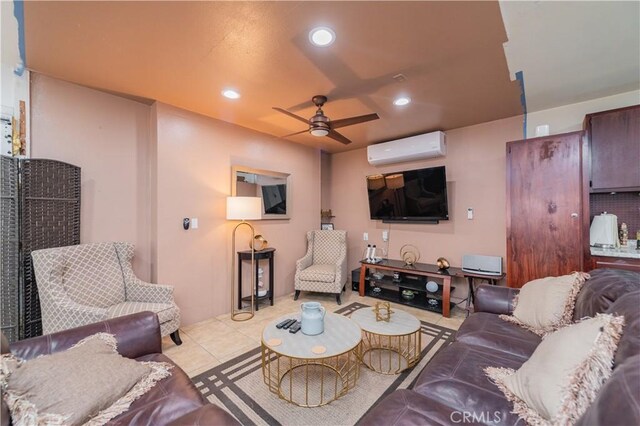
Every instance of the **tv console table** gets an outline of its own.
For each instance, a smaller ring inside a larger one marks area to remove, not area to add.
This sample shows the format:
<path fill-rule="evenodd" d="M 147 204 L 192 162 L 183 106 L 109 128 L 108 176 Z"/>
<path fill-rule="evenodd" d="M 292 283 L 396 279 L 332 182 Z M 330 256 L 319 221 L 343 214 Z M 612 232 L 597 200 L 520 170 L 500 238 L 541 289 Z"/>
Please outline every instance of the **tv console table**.
<path fill-rule="evenodd" d="M 437 292 L 433 294 L 433 300 L 438 299 L 441 303 L 441 312 L 444 317 L 450 317 L 450 303 L 451 285 L 452 277 L 456 276 L 461 277 L 465 274 L 460 268 L 451 267 L 446 270 L 440 270 L 437 265 L 418 263 L 411 265 L 406 265 L 403 261 L 388 259 L 384 259 L 378 263 L 370 263 L 363 260 L 361 264 L 359 286 L 359 295 L 362 296 L 368 295 L 424 309 L 431 310 L 428 306 L 411 300 L 403 300 L 398 293 L 405 289 L 426 293 L 423 283 L 412 283 L 407 280 L 396 282 L 387 277 L 376 281 L 385 289 L 379 294 L 374 294 L 366 289 L 366 275 L 369 268 L 380 270 L 396 272 L 412 276 L 419 276 L 423 277 L 436 278 L 442 281 L 441 288 Z"/>

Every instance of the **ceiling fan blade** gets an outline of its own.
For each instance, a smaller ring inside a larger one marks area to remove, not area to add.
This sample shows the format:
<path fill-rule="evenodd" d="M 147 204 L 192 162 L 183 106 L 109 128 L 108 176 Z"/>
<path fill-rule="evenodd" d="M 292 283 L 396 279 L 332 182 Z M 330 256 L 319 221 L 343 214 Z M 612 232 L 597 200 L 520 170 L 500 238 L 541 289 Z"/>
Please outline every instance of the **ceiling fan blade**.
<path fill-rule="evenodd" d="M 332 120 L 330 124 L 333 129 L 349 126 L 374 120 L 379 119 L 379 116 L 375 113 L 371 114 L 347 118 L 335 120 Z"/>
<path fill-rule="evenodd" d="M 327 135 L 327 137 L 328 137 L 346 145 L 351 143 L 351 141 L 341 134 L 336 131 L 332 129 L 331 129 Z"/>
<path fill-rule="evenodd" d="M 276 107 L 273 107 L 273 109 L 289 116 L 303 122 L 307 124 L 309 124 L 309 121 L 306 119 L 292 113 L 284 109 Z"/>
<path fill-rule="evenodd" d="M 300 134 L 309 132 L 308 131 L 308 129 L 303 130 L 298 132 L 296 132 L 282 136 L 280 136 L 280 138 L 284 138 Z"/>

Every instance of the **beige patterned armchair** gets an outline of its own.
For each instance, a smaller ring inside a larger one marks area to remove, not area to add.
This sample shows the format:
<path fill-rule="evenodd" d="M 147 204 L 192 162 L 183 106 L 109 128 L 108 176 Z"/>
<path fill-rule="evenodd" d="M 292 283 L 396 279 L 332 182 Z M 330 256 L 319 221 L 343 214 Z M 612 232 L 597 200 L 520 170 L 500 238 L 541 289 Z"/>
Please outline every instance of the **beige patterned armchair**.
<path fill-rule="evenodd" d="M 151 311 L 157 314 L 160 322 L 162 336 L 169 335 L 177 346 L 181 344 L 178 330 L 180 323 L 180 311 L 174 302 L 172 286 L 145 283 L 135 276 L 131 264 L 134 252 L 132 244 L 121 242 L 109 242 L 107 243 L 94 243 L 33 251 L 32 256 L 38 291 L 41 304 L 43 332 L 47 334 L 137 312 Z"/>
<path fill-rule="evenodd" d="M 308 291 L 330 293 L 336 294 L 336 303 L 341 304 L 340 294 L 344 289 L 347 278 L 347 260 L 346 231 L 334 230 L 324 230 L 320 231 L 309 231 L 307 234 L 308 246 L 306 255 L 296 262 L 295 287 L 294 301 L 298 299 L 300 291 Z"/>

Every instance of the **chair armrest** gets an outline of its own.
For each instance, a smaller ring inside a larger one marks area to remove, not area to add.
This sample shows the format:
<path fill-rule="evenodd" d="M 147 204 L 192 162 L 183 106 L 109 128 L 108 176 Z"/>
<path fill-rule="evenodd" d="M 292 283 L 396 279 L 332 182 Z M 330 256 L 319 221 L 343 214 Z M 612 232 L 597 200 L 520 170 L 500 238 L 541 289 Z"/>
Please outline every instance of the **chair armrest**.
<path fill-rule="evenodd" d="M 126 300 L 129 301 L 155 303 L 173 303 L 174 299 L 173 295 L 174 287 L 170 285 L 155 284 L 147 283 L 133 276 L 126 284 Z"/>
<path fill-rule="evenodd" d="M 478 286 L 475 291 L 474 306 L 474 312 L 484 312 L 498 314 L 511 314 L 514 308 L 513 303 L 515 296 L 519 293 L 519 289 L 503 287 L 492 285 L 483 284 Z"/>
<path fill-rule="evenodd" d="M 304 257 L 296 261 L 296 272 L 299 272 L 311 266 L 313 262 L 313 256 L 312 251 L 308 251 Z"/>
<path fill-rule="evenodd" d="M 115 334 L 119 353 L 128 358 L 137 358 L 144 355 L 155 353 L 161 353 L 161 342 L 160 327 L 157 315 L 148 311 L 111 319 L 46 335 L 20 341 L 11 344 L 10 349 L 13 354 L 24 359 L 31 359 L 41 355 L 51 354 L 68 349 L 84 338 L 100 332 Z"/>
<path fill-rule="evenodd" d="M 339 284 L 341 289 L 346 280 L 347 274 L 347 269 L 346 250 L 343 250 L 340 256 L 336 262 L 336 284 Z"/>

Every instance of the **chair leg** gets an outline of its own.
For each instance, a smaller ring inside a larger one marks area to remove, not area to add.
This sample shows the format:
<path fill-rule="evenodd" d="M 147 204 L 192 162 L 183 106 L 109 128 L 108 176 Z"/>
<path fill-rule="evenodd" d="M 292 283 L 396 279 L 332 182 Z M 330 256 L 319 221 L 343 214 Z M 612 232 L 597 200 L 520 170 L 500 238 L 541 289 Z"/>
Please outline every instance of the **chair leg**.
<path fill-rule="evenodd" d="M 170 334 L 170 336 L 171 340 L 178 346 L 182 344 L 182 342 L 179 335 L 179 330 L 177 330 Z"/>
<path fill-rule="evenodd" d="M 338 305 L 341 305 L 342 301 L 341 303 L 341 293 L 337 293 L 336 296 L 336 301 Z"/>
<path fill-rule="evenodd" d="M 294 296 L 294 301 L 298 300 L 300 294 L 300 290 L 296 290 Z"/>
<path fill-rule="evenodd" d="M 346 282 L 343 286 L 342 291 L 343 292 L 347 291 L 346 290 Z"/>

